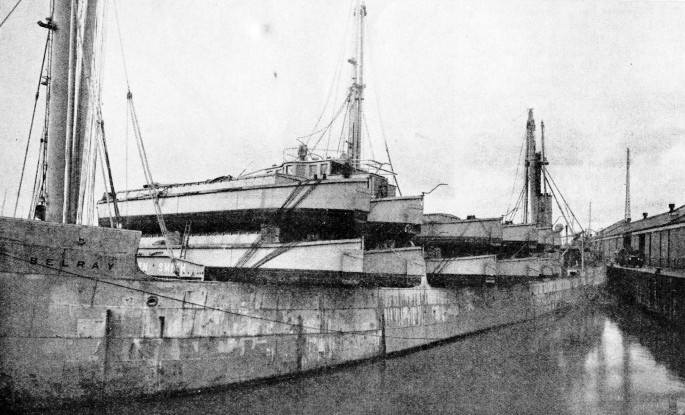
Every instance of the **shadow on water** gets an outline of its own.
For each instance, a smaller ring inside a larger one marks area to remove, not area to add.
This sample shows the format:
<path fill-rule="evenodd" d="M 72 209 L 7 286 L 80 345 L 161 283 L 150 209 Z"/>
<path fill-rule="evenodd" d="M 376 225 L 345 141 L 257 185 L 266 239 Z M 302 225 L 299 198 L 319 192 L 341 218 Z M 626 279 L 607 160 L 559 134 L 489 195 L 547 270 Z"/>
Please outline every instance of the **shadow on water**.
<path fill-rule="evenodd" d="M 455 413 L 466 414 L 685 414 L 685 357 L 682 352 L 685 342 L 685 335 L 634 309 L 609 305 L 589 310 L 577 310 L 561 315 L 493 330 L 428 349 L 386 360 L 374 361 L 303 377 L 187 396 L 139 401 L 124 401 L 66 410 L 53 413 L 156 414 L 194 413 L 201 414 L 338 414 L 358 413 L 397 414 Z"/>

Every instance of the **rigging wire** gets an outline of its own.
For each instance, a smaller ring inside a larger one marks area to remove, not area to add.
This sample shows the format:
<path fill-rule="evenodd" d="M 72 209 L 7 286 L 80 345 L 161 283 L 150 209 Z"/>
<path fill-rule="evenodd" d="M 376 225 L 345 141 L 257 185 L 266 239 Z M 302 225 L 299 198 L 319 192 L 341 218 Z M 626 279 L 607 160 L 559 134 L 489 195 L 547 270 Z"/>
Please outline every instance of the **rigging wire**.
<path fill-rule="evenodd" d="M 107 180 L 105 171 L 104 166 L 103 157 L 101 154 L 101 147 L 98 141 L 98 157 L 101 162 L 99 163 L 101 168 L 102 179 L 105 184 L 105 198 L 107 202 L 108 216 L 109 221 L 111 229 L 116 227 L 114 223 L 113 214 L 112 210 L 110 194 L 107 190 Z"/>
<path fill-rule="evenodd" d="M 49 43 L 49 50 L 47 54 L 47 60 L 45 80 L 46 86 L 43 128 L 39 147 L 39 151 L 34 178 L 33 194 L 28 216 L 29 220 L 35 216 L 35 210 L 39 203 L 45 202 L 45 185 L 47 177 L 47 155 L 48 127 L 50 115 L 51 79 L 52 71 L 52 55 L 53 43 L 51 39 Z M 54 2 L 51 2 L 51 17 L 54 13 Z M 41 171 L 40 175 L 37 173 Z"/>
<path fill-rule="evenodd" d="M 151 199 L 152 199 L 159 226 L 165 240 L 166 249 L 174 266 L 175 274 L 179 272 L 175 257 L 171 248 L 172 245 L 170 235 L 165 223 L 159 202 L 159 191 L 156 184 L 153 179 L 142 137 L 140 126 L 133 101 L 133 95 L 131 91 L 123 44 L 123 40 L 117 6 L 116 5 L 116 0 L 113 0 L 115 18 L 119 40 L 119 43 L 127 89 L 127 101 L 128 109 L 127 113 L 126 134 L 128 137 L 128 118 L 130 117 L 131 123 L 136 140 L 136 144 L 141 161 L 145 178 L 147 183 Z M 128 139 L 126 142 L 127 146 L 126 151 L 128 157 Z M 128 187 L 128 176 L 126 176 L 126 187 Z M 128 175 L 128 169 L 126 169 L 126 175 Z"/>
<path fill-rule="evenodd" d="M 43 76 L 47 54 L 52 37 L 52 30 L 48 30 L 39 76 L 38 83 L 36 89 L 34 104 L 31 119 L 23 161 L 14 209 L 13 217 L 16 217 L 23 181 L 28 155 L 37 107 L 40 94 L 40 89 L 42 84 Z"/>
<path fill-rule="evenodd" d="M 522 165 L 521 161 L 523 153 L 524 144 L 526 143 L 526 136 L 524 133 L 524 137 L 522 141 L 521 140 L 521 145 L 519 155 L 517 161 L 517 166 L 513 184 L 512 183 L 512 188 L 509 200 L 507 207 L 507 210 L 509 210 L 515 189 L 516 185 L 516 182 L 519 174 L 521 163 Z M 525 190 L 525 185 L 524 188 Z M 513 216 L 512 219 L 513 221 Z"/>
<path fill-rule="evenodd" d="M 369 147 L 371 151 L 371 156 L 372 160 L 376 160 L 373 146 L 370 139 L 371 135 L 369 131 L 367 120 L 365 114 L 363 114 L 362 119 L 367 135 L 367 140 Z M 391 168 L 392 170 L 392 165 Z"/>
<path fill-rule="evenodd" d="M 556 196 L 556 194 L 552 188 L 552 185 L 551 185 L 548 180 L 548 184 L 550 185 L 550 191 L 551 191 L 555 201 L 565 222 L 566 222 L 567 226 L 570 225 L 572 226 L 572 224 L 568 219 L 564 212 L 559 200 Z M 547 180 L 551 176 L 547 175 L 546 174 L 545 180 Z"/>
<path fill-rule="evenodd" d="M 381 114 L 379 98 L 375 88 L 371 88 L 374 98 L 378 117 L 378 121 L 380 126 L 381 134 L 383 138 L 385 150 L 395 184 L 397 190 L 400 196 L 402 196 L 402 192 L 400 188 L 397 176 L 399 176 L 395 172 L 388 145 L 387 136 Z M 367 67 L 371 68 L 369 72 L 371 73 L 373 81 L 377 79 L 374 70 L 374 66 L 370 63 L 370 59 L 367 57 L 368 62 Z M 372 43 L 369 41 L 369 56 L 372 57 L 373 55 L 371 48 Z M 370 142 L 370 136 L 369 138 L 369 144 Z"/>
<path fill-rule="evenodd" d="M 111 0 L 114 7 L 115 22 L 116 22 L 118 36 L 121 55 L 127 89 L 127 96 L 132 95 L 130 89 L 130 85 L 124 50 L 123 45 L 123 40 L 121 32 L 121 27 L 119 19 L 118 10 L 116 4 L 116 0 Z M 128 109 L 126 113 L 125 130 L 125 188 L 129 189 L 128 182 L 129 184 L 128 176 L 129 170 L 128 166 L 129 158 L 129 118 L 131 119 L 131 123 L 133 123 L 133 116 Z M 126 210 L 125 215 L 128 215 L 128 204 L 125 204 Z M 135 136 L 135 129 L 134 134 Z"/>
<path fill-rule="evenodd" d="M 348 36 L 350 25 L 353 15 L 349 14 L 347 21 L 339 56 L 337 60 L 338 64 L 337 64 L 328 94 L 321 112 L 312 130 L 314 131 L 318 126 L 325 113 L 334 90 L 335 90 L 335 97 L 332 102 L 337 101 L 337 92 L 339 88 L 340 80 L 340 75 L 344 60 L 343 58 L 345 53 L 346 40 Z M 310 138 L 317 133 L 313 132 L 308 136 L 298 137 L 296 138 L 308 138 L 306 144 L 308 147 Z M 350 0 L 350 8 L 352 8 L 352 4 L 354 0 Z"/>
<path fill-rule="evenodd" d="M 564 197 L 559 188 L 556 184 L 553 178 L 549 172 L 546 167 L 543 166 L 544 171 L 545 169 L 546 174 L 545 176 L 549 178 L 554 186 L 557 190 L 568 210 L 570 214 L 573 218 L 580 228 L 582 232 L 585 232 L 584 228 L 581 223 L 577 218 Z M 551 191 L 551 187 L 550 185 L 550 189 Z"/>
<path fill-rule="evenodd" d="M 159 191 L 157 185 L 153 179 L 146 152 L 139 123 L 134 106 L 132 93 L 129 91 L 127 95 L 128 105 L 137 147 L 143 168 L 143 172 L 148 186 L 150 197 L 152 199 L 160 229 L 165 239 L 168 252 L 176 270 L 175 257 L 171 248 L 171 240 L 167 229 L 165 223 L 159 202 Z"/>
<path fill-rule="evenodd" d="M 325 133 L 332 125 L 335 121 L 346 105 L 348 99 L 349 99 L 351 92 L 347 97 L 346 99 L 336 113 L 331 121 L 331 122 L 321 129 L 310 134 L 296 137 L 297 139 L 308 138 L 309 138 L 314 135 L 321 133 L 325 134 Z M 319 138 L 319 141 L 312 147 L 316 149 L 316 146 L 319 142 L 321 138 Z"/>
<path fill-rule="evenodd" d="M 107 175 L 109 182 L 105 181 L 105 187 L 107 198 L 111 196 L 116 222 L 116 228 L 121 228 L 122 220 L 119 209 L 117 199 L 111 168 L 108 152 L 104 124 L 100 110 L 98 110 L 98 114 L 99 118 L 98 122 L 100 134 L 100 145 L 102 152 L 101 160 L 103 167 L 103 176 L 105 165 L 107 170 Z M 109 183 L 109 192 L 107 192 L 107 186 Z M 110 223 L 112 220 L 110 211 Z"/>
<path fill-rule="evenodd" d="M 516 214 L 518 212 L 524 197 L 526 197 L 525 186 L 521 191 L 513 208 L 507 212 L 504 216 L 505 220 L 509 220 L 513 221 Z M 510 214 L 512 216 L 509 218 Z"/>
<path fill-rule="evenodd" d="M 0 21 L 0 29 L 4 24 L 9 18 L 22 1 L 23 0 L 18 0 L 17 2 L 8 13 L 2 21 Z"/>
<path fill-rule="evenodd" d="M 350 110 L 349 99 L 350 95 L 348 95 L 348 98 L 345 103 L 345 111 L 341 126 L 340 136 L 338 142 L 337 152 L 339 155 L 342 151 L 343 147 L 343 143 L 346 141 L 344 135 L 347 122 L 346 123 Z"/>
<path fill-rule="evenodd" d="M 130 92 L 130 86 L 126 61 L 123 47 L 123 43 L 119 18 L 118 11 L 116 4 L 116 0 L 111 0 L 114 7 L 115 20 L 116 22 L 120 49 L 125 78 L 128 92 Z"/>

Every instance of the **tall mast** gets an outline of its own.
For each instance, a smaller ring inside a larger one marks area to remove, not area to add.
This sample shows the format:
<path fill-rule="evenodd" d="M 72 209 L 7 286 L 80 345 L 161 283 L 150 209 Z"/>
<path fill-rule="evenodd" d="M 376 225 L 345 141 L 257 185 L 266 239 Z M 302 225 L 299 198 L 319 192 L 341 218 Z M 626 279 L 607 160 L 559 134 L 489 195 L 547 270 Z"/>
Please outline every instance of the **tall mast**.
<path fill-rule="evenodd" d="M 349 60 L 353 67 L 353 81 L 350 93 L 350 118 L 348 144 L 348 151 L 350 160 L 353 167 L 360 168 L 361 152 L 361 138 L 363 118 L 363 91 L 365 86 L 363 82 L 363 60 L 364 18 L 366 15 L 366 8 L 363 2 L 355 10 L 355 16 L 357 16 L 357 31 L 355 41 L 355 57 Z"/>
<path fill-rule="evenodd" d="M 82 50 L 82 64 L 79 83 L 73 98 L 78 97 L 77 105 L 74 105 L 75 112 L 73 116 L 74 121 L 73 140 L 71 144 L 71 172 L 69 181 L 70 185 L 67 191 L 69 196 L 65 210 L 68 223 L 76 223 L 83 219 L 83 212 L 79 211 L 84 207 L 85 189 L 81 189 L 82 177 L 81 179 L 84 146 L 89 124 L 88 111 L 91 104 L 90 95 L 92 91 L 93 75 L 92 71 L 93 47 L 95 42 L 97 22 L 98 0 L 89 0 L 85 3 L 86 11 L 86 17 L 83 23 Z"/>
<path fill-rule="evenodd" d="M 541 160 L 544 166 L 545 163 L 546 165 L 545 146 L 545 129 L 544 120 L 541 120 L 540 127 L 541 125 L 541 150 L 542 156 Z M 542 170 L 542 174 L 543 178 L 542 182 L 543 190 L 543 195 L 547 195 L 547 190 L 545 176 L 545 172 L 546 171 Z"/>
<path fill-rule="evenodd" d="M 631 222 L 630 194 L 630 151 L 627 147 L 626 158 L 626 180 L 625 185 L 626 189 L 625 204 L 625 222 Z"/>
<path fill-rule="evenodd" d="M 72 0 L 55 0 L 52 20 L 55 32 L 53 36 L 51 77 L 50 81 L 50 100 L 48 106 L 50 114 L 48 126 L 47 164 L 48 162 L 47 181 L 46 220 L 51 222 L 64 223 L 65 189 L 65 177 L 68 125 L 69 127 L 70 75 L 71 67 L 69 58 L 72 44 L 72 14 Z"/>
<path fill-rule="evenodd" d="M 526 141 L 526 158 L 525 162 L 526 174 L 526 199 L 524 205 L 524 223 L 537 223 L 537 195 L 539 184 L 535 186 L 536 169 L 537 165 L 535 158 L 536 147 L 535 142 L 535 122 L 533 116 L 533 109 L 531 108 L 528 113 Z"/>

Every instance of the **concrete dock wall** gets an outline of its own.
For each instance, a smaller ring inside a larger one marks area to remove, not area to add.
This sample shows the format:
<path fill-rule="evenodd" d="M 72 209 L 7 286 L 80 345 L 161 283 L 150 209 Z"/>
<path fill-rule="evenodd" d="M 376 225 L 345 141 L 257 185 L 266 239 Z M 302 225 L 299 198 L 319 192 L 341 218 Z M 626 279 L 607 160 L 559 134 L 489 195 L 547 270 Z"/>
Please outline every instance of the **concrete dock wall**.
<path fill-rule="evenodd" d="M 607 272 L 607 287 L 627 301 L 634 302 L 648 311 L 652 312 L 669 321 L 676 323 L 685 322 L 685 273 L 681 272 L 659 271 L 653 268 L 640 269 L 609 266 Z"/>

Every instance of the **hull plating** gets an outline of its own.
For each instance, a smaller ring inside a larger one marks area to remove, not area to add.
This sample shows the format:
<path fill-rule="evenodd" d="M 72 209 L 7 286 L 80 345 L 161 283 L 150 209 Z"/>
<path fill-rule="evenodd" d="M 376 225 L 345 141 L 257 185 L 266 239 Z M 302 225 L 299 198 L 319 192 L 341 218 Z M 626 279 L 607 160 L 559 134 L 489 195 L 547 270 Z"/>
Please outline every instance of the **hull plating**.
<path fill-rule="evenodd" d="M 18 274 L 0 272 L 0 379 L 3 395 L 10 405 L 39 406 L 64 402 L 194 390 L 290 374 L 398 352 L 476 331 L 529 319 L 584 300 L 586 292 L 601 281 L 579 278 L 545 282 L 457 289 L 417 288 L 340 289 L 332 288 L 272 287 L 248 284 L 217 282 L 159 282 L 112 279 L 91 280 L 69 275 Z"/>
<path fill-rule="evenodd" d="M 298 373 L 399 352 L 473 332 L 533 318 L 585 300 L 587 292 L 602 282 L 602 277 L 561 279 L 544 282 L 515 282 L 502 280 L 476 286 L 434 289 L 425 282 L 413 288 L 349 288 L 318 286 L 279 286 L 219 281 L 154 280 L 137 270 L 135 253 L 140 234 L 136 232 L 0 218 L 0 397 L 8 406 L 45 406 L 68 402 L 189 391 Z M 417 273 L 406 262 L 406 276 L 416 277 Z M 379 252 L 379 265 L 385 257 Z"/>

